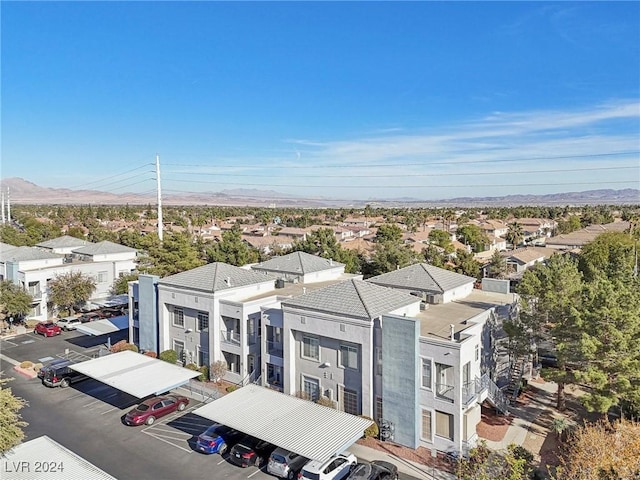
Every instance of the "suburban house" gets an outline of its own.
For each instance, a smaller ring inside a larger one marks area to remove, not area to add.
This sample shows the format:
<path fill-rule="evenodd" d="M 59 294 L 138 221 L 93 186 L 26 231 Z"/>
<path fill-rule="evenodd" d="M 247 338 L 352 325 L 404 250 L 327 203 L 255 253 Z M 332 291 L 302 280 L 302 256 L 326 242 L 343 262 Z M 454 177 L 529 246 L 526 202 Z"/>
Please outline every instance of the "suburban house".
<path fill-rule="evenodd" d="M 523 272 L 539 263 L 543 262 L 557 252 L 557 250 L 551 248 L 537 247 L 525 247 L 509 251 L 501 252 L 501 255 L 506 261 L 509 278 L 520 278 Z"/>
<path fill-rule="evenodd" d="M 599 235 L 606 232 L 626 232 L 630 227 L 630 223 L 626 221 L 620 221 L 602 225 L 594 225 L 569 233 L 556 236 L 546 239 L 545 244 L 547 247 L 559 250 L 567 250 L 578 249 L 595 239 Z"/>
<path fill-rule="evenodd" d="M 49 310 L 48 283 L 57 276 L 71 272 L 79 272 L 94 279 L 97 287 L 89 301 L 97 301 L 109 298 L 114 281 L 121 275 L 130 273 L 136 269 L 137 250 L 110 242 L 93 243 L 67 237 L 61 237 L 42 243 L 35 247 L 18 247 L 2 244 L 0 250 L 0 278 L 12 281 L 27 290 L 33 296 L 33 308 L 29 317 L 39 320 L 47 320 L 55 314 Z"/>
<path fill-rule="evenodd" d="M 143 350 L 176 350 L 182 362 L 207 365 L 220 359 L 227 364 L 226 380 L 243 385 L 253 382 L 290 394 L 302 395 L 311 399 L 330 398 L 341 411 L 369 416 L 394 426 L 394 441 L 415 448 L 423 446 L 444 451 L 464 451 L 477 443 L 476 425 L 480 420 L 480 404 L 487 399 L 504 411 L 507 405 L 495 383 L 494 332 L 510 311 L 513 295 L 473 289 L 473 278 L 425 264 L 414 265 L 364 281 L 360 276 L 346 275 L 342 264 L 298 251 L 246 268 L 214 263 L 161 279 L 146 274 L 130 284 L 131 337 Z"/>

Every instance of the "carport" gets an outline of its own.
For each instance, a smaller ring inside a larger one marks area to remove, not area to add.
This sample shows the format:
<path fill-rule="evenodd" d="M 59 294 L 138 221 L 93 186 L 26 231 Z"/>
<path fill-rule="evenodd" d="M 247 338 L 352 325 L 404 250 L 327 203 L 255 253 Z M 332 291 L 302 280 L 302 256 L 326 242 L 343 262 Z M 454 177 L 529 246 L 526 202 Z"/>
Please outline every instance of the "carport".
<path fill-rule="evenodd" d="M 303 456 L 310 459 L 322 461 L 346 450 L 358 439 L 362 437 L 364 430 L 372 424 L 372 420 L 356 416 L 266 388 L 250 384 L 197 409 L 192 413 L 225 425 Z"/>
<path fill-rule="evenodd" d="M 86 335 L 97 336 L 117 332 L 128 328 L 129 324 L 129 318 L 128 314 L 123 316 L 114 317 L 107 319 L 97 320 L 90 322 L 80 324 L 76 328 L 77 331 Z"/>
<path fill-rule="evenodd" d="M 198 377 L 201 373 L 132 351 L 123 351 L 75 364 L 69 365 L 72 369 L 117 389 L 139 398 L 144 398 L 151 395 L 159 395 L 189 382 L 190 378 Z"/>

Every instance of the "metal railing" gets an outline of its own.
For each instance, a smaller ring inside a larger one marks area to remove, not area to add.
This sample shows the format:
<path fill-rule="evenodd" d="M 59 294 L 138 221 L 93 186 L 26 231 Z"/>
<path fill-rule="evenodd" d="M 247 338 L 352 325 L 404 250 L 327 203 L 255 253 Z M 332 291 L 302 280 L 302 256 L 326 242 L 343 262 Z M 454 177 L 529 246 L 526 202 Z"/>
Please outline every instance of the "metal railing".
<path fill-rule="evenodd" d="M 221 330 L 221 338 L 224 343 L 228 343 L 236 345 L 240 345 L 240 334 L 231 330 L 223 330 L 225 329 Z"/>
<path fill-rule="evenodd" d="M 462 387 L 462 401 L 464 405 L 467 405 L 473 401 L 479 396 L 482 391 L 482 386 L 480 378 L 476 377 L 475 379 L 469 382 L 464 383 Z"/>
<path fill-rule="evenodd" d="M 449 385 L 440 383 L 436 383 L 436 395 L 438 398 L 445 399 L 449 401 L 454 402 L 455 389 L 453 385 Z"/>
<path fill-rule="evenodd" d="M 491 379 L 487 373 L 484 373 L 480 379 L 481 383 L 482 389 L 487 389 L 487 398 L 500 412 L 504 414 L 508 414 L 509 401 L 502 391 Z"/>
<path fill-rule="evenodd" d="M 268 354 L 272 355 L 283 358 L 283 346 L 282 342 L 279 342 L 267 341 L 267 350 Z"/>

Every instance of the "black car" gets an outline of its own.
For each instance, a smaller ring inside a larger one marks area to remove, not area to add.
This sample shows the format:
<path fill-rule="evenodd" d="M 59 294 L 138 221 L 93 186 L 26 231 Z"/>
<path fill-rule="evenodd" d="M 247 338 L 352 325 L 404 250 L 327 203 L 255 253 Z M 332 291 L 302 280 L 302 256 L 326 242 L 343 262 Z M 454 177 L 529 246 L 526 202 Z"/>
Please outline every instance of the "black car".
<path fill-rule="evenodd" d="M 229 460 L 236 465 L 243 467 L 254 465 L 258 467 L 262 466 L 267 460 L 276 447 L 268 442 L 249 436 L 246 436 L 230 450 Z"/>
<path fill-rule="evenodd" d="M 375 460 L 370 463 L 358 463 L 347 478 L 349 480 L 398 480 L 398 471 L 397 466 L 389 462 L 383 461 Z"/>
<path fill-rule="evenodd" d="M 52 387 L 60 386 L 60 387 L 65 388 L 74 383 L 87 379 L 88 377 L 70 368 L 75 362 L 68 360 L 46 368 L 42 377 L 42 383 L 47 386 Z"/>
<path fill-rule="evenodd" d="M 37 374 L 38 378 L 43 379 L 47 371 L 48 371 L 57 366 L 60 366 L 67 365 L 71 362 L 67 359 L 55 359 L 45 365 L 39 370 Z"/>

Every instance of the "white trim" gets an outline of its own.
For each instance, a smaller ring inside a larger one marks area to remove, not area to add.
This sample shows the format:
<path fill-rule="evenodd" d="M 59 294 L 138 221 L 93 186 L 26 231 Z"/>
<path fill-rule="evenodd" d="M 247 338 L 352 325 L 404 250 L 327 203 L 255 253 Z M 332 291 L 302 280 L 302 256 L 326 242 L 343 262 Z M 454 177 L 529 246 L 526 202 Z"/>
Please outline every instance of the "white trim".
<path fill-rule="evenodd" d="M 434 373 L 434 367 L 435 363 L 432 358 L 428 357 L 421 356 L 420 371 L 420 387 L 422 390 L 433 391 Z M 423 362 L 427 360 L 430 364 L 430 385 L 427 386 L 423 385 Z"/>
<path fill-rule="evenodd" d="M 420 417 L 420 439 L 424 441 L 429 443 L 433 443 L 434 439 L 435 431 L 435 412 L 433 409 L 421 406 Z M 429 412 L 430 416 L 430 427 L 431 437 L 425 437 L 423 434 L 423 412 Z"/>
<path fill-rule="evenodd" d="M 304 333 L 300 342 L 300 354 L 301 358 L 319 363 L 321 361 L 320 342 L 320 337 L 316 335 L 312 335 L 310 334 Z M 305 345 L 304 342 L 305 338 L 317 341 L 317 346 L 318 354 L 317 358 L 304 355 L 304 349 Z"/>

